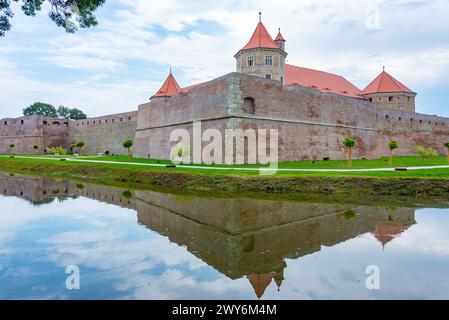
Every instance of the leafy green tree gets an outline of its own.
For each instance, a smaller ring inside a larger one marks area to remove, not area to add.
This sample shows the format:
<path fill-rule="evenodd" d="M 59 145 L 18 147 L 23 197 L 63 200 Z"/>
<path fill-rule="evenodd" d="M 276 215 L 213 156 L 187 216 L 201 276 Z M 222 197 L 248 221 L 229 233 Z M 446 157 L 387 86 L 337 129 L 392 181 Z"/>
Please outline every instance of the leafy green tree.
<path fill-rule="evenodd" d="M 82 111 L 76 108 L 73 108 L 69 110 L 69 119 L 76 120 L 80 120 L 87 119 L 87 115 Z"/>
<path fill-rule="evenodd" d="M 70 119 L 70 113 L 71 109 L 64 106 L 59 106 L 57 110 L 58 116 L 61 118 L 66 119 Z"/>
<path fill-rule="evenodd" d="M 77 148 L 77 144 L 74 143 L 70 145 L 70 151 L 73 155 L 75 149 Z"/>
<path fill-rule="evenodd" d="M 80 156 L 84 155 L 83 154 L 83 150 L 81 149 L 85 146 L 85 142 L 84 141 L 80 141 L 76 143 L 77 148 L 79 148 Z"/>
<path fill-rule="evenodd" d="M 352 168 L 352 152 L 353 148 L 355 148 L 357 144 L 355 140 L 351 138 L 345 138 L 342 142 L 342 143 L 347 150 L 348 154 L 348 168 Z"/>
<path fill-rule="evenodd" d="M 50 153 L 57 154 L 61 156 L 63 156 L 67 154 L 67 152 L 65 148 L 63 147 L 52 147 L 54 148 L 49 148 L 48 150 Z"/>
<path fill-rule="evenodd" d="M 424 164 L 424 160 L 427 158 L 429 158 L 433 157 L 437 155 L 437 153 L 434 149 L 430 148 L 424 148 L 426 147 L 419 145 L 417 145 L 413 148 L 415 149 L 415 153 L 421 157 L 422 159 L 422 164 Z"/>
<path fill-rule="evenodd" d="M 447 154 L 448 160 L 448 165 L 449 163 L 449 142 L 444 142 L 443 144 L 448 150 Z"/>
<path fill-rule="evenodd" d="M 10 150 L 10 154 L 14 153 L 13 152 L 13 149 L 17 146 L 14 144 L 10 144 L 9 146 Z"/>
<path fill-rule="evenodd" d="M 133 141 L 131 140 L 127 140 L 123 142 L 123 147 L 127 149 L 128 151 L 128 157 L 131 158 L 131 151 L 130 149 L 133 145 Z"/>
<path fill-rule="evenodd" d="M 53 105 L 45 103 L 37 102 L 35 102 L 35 103 L 24 109 L 23 112 L 24 116 L 41 115 L 45 117 L 57 118 L 58 117 L 58 113 L 56 109 Z"/>
<path fill-rule="evenodd" d="M 393 151 L 399 148 L 399 145 L 397 141 L 393 140 L 391 140 L 388 145 L 389 147 L 389 166 L 392 167 L 393 163 Z"/>
<path fill-rule="evenodd" d="M 22 4 L 21 8 L 25 15 L 30 16 L 35 16 L 42 8 L 44 2 L 47 1 L 51 6 L 49 14 L 50 19 L 53 20 L 58 27 L 63 27 L 67 33 L 74 33 L 80 28 L 89 28 L 98 24 L 94 12 L 105 3 L 105 0 L 0 0 L 0 37 L 5 36 L 6 32 L 11 29 L 11 24 L 10 20 L 14 15 L 11 9 L 11 1 L 18 2 Z"/>

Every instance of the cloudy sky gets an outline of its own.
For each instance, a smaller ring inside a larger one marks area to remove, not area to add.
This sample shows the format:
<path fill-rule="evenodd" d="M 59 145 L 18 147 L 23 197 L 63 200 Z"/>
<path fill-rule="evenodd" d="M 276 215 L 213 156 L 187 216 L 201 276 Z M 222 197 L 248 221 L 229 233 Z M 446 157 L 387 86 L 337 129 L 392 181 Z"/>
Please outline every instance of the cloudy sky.
<path fill-rule="evenodd" d="M 0 38 L 0 118 L 19 116 L 23 108 L 36 101 L 81 108 L 91 116 L 136 110 L 138 105 L 148 100 L 161 85 L 171 67 L 181 86 L 185 86 L 211 79 L 233 71 L 235 67 L 233 55 L 247 42 L 257 23 L 259 10 L 263 11 L 263 21 L 273 37 L 280 26 L 287 41 L 288 63 L 341 74 L 362 89 L 386 66 L 386 70 L 419 94 L 417 101 L 417 112 L 449 116 L 449 26 L 447 22 L 449 0 L 366 0 L 356 1 L 330 0 L 316 1 L 310 0 L 246 1 L 228 0 L 219 2 L 206 0 L 189 1 L 171 0 L 158 1 L 140 0 L 107 0 L 105 5 L 97 11 L 99 25 L 95 28 L 80 31 L 75 34 L 67 34 L 47 17 L 48 7 L 34 18 L 23 16 L 17 3 L 13 5 L 15 16 L 12 22 L 13 28 L 4 38 Z"/>

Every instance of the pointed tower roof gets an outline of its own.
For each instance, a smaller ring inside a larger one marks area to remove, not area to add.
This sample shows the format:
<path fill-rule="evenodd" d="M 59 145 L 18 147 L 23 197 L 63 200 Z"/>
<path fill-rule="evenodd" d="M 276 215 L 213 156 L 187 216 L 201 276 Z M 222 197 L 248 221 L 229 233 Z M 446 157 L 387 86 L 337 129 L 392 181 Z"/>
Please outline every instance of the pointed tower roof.
<path fill-rule="evenodd" d="M 376 227 L 374 233 L 375 238 L 385 247 L 388 243 L 405 231 L 409 228 L 409 226 L 403 225 L 399 225 L 379 224 L 381 225 L 376 225 Z"/>
<path fill-rule="evenodd" d="M 257 48 L 262 48 L 279 49 L 279 47 L 274 41 L 270 35 L 261 20 L 259 22 L 251 38 L 245 47 L 244 47 L 240 50 L 245 50 Z"/>
<path fill-rule="evenodd" d="M 158 91 L 153 97 L 170 97 L 177 94 L 181 93 L 181 89 L 173 75 L 170 69 L 170 72 L 167 78 L 162 86 Z"/>
<path fill-rule="evenodd" d="M 258 298 L 260 299 L 263 295 L 266 289 L 270 284 L 271 283 L 273 278 L 273 274 L 272 273 L 269 273 L 265 274 L 256 274 L 248 275 L 247 277 L 251 284 Z"/>
<path fill-rule="evenodd" d="M 414 93 L 414 92 L 397 80 L 392 76 L 384 70 L 383 70 L 381 74 L 372 81 L 362 92 L 362 94 L 383 93 L 395 92 Z"/>
<path fill-rule="evenodd" d="M 286 41 L 282 35 L 281 32 L 280 28 L 279 27 L 278 33 L 274 41 L 276 42 L 277 41 L 284 41 L 284 42 Z"/>

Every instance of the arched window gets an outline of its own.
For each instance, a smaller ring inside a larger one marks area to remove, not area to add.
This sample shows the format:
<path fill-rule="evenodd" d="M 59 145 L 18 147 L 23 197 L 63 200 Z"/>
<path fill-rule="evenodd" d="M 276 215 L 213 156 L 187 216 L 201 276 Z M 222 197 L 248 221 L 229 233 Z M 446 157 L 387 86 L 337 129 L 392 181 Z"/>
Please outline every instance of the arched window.
<path fill-rule="evenodd" d="M 244 99 L 243 107 L 243 111 L 246 113 L 251 114 L 255 114 L 255 99 L 251 97 L 248 97 Z"/>

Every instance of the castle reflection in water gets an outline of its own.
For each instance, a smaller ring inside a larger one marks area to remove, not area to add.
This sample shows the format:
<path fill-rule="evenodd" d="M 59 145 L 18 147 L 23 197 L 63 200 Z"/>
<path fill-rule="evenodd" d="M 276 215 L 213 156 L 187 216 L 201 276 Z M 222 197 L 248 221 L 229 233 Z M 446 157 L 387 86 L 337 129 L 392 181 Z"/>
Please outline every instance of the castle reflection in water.
<path fill-rule="evenodd" d="M 388 208 L 377 206 L 355 206 L 340 204 L 316 204 L 297 202 L 248 199 L 230 199 L 194 197 L 160 193 L 148 191 L 131 191 L 115 187 L 88 184 L 69 181 L 57 181 L 45 178 L 0 173 L 0 191 L 3 195 L 23 198 L 36 205 L 44 204 L 58 199 L 62 201 L 67 198 L 80 196 L 136 210 L 139 223 L 184 247 L 191 253 L 231 279 L 247 277 L 258 297 L 262 297 L 266 288 L 274 281 L 280 289 L 284 279 L 285 259 L 294 259 L 320 251 L 322 246 L 329 247 L 366 233 L 371 233 L 379 240 L 379 245 L 384 246 L 415 223 L 415 210 L 411 208 Z"/>

